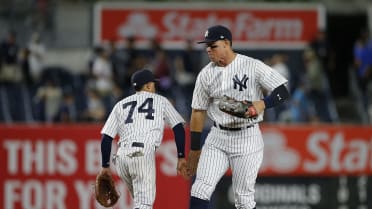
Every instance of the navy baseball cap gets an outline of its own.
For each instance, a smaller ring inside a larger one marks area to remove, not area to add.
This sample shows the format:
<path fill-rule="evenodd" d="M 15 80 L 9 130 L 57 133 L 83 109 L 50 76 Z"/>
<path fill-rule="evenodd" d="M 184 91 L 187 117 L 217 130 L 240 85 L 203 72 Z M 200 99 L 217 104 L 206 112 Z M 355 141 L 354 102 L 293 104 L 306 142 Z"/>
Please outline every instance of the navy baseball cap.
<path fill-rule="evenodd" d="M 215 26 L 209 27 L 205 33 L 204 37 L 205 37 L 203 41 L 196 42 L 199 44 L 202 43 L 206 43 L 215 42 L 215 41 L 228 39 L 231 43 L 232 41 L 232 35 L 229 29 L 221 25 L 217 25 Z"/>
<path fill-rule="evenodd" d="M 139 89 L 140 88 L 145 84 L 149 82 L 155 82 L 159 80 L 157 79 L 156 79 L 154 75 L 150 70 L 146 69 L 142 69 L 142 70 L 137 71 L 132 75 L 131 80 L 132 85 L 135 89 Z"/>

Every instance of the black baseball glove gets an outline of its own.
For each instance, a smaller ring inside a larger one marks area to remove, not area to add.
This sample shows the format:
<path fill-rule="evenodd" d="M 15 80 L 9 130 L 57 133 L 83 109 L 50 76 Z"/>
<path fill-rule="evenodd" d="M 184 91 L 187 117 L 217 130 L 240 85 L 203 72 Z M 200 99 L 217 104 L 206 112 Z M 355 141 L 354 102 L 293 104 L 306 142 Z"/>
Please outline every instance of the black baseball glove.
<path fill-rule="evenodd" d="M 225 95 L 224 95 L 221 99 L 219 103 L 219 109 L 224 112 L 237 117 L 242 118 L 256 118 L 258 115 L 256 110 L 251 101 L 239 101 Z"/>

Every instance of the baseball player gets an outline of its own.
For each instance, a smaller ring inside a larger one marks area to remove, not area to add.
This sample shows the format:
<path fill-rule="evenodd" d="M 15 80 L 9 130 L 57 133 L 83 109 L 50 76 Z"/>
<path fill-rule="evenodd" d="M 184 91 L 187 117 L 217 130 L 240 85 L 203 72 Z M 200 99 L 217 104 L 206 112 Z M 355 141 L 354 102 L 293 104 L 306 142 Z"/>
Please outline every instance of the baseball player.
<path fill-rule="evenodd" d="M 102 163 L 102 167 L 101 172 L 109 172 L 111 147 L 112 141 L 116 135 L 120 136 L 118 143 L 118 149 L 113 161 L 116 167 L 118 174 L 126 184 L 133 198 L 135 209 L 152 209 L 155 197 L 156 191 L 155 177 L 156 173 L 155 164 L 155 152 L 157 147 L 161 144 L 165 123 L 172 127 L 174 133 L 178 156 L 177 170 L 179 174 L 186 175 L 186 164 L 184 148 L 185 144 L 185 133 L 183 125 L 185 121 L 166 98 L 160 95 L 155 93 L 156 88 L 155 85 L 156 79 L 151 71 L 144 69 L 136 72 L 131 76 L 131 81 L 136 91 L 136 93 L 121 100 L 114 107 L 103 127 L 101 131 L 102 137 L 101 145 Z"/>
<path fill-rule="evenodd" d="M 276 106 L 289 97 L 289 93 L 285 85 L 288 81 L 277 72 L 259 60 L 232 51 L 232 36 L 229 29 L 220 25 L 209 27 L 205 34 L 205 39 L 197 43 L 205 43 L 210 62 L 199 72 L 196 82 L 192 102 L 192 111 L 190 124 L 191 138 L 191 149 L 188 156 L 187 164 L 188 176 L 194 176 L 196 171 L 196 177 L 191 189 L 190 209 L 207 209 L 211 195 L 220 179 L 230 167 L 232 171 L 232 187 L 234 192 L 235 206 L 239 209 L 250 209 L 255 208 L 254 193 L 254 187 L 259 168 L 263 157 L 263 140 L 258 123 L 263 120 L 264 109 Z M 256 117 L 240 118 L 224 112 L 219 109 L 219 103 L 224 95 L 240 101 L 252 101 L 254 110 L 250 109 L 242 113 L 247 115 L 252 114 Z M 214 123 L 201 150 L 200 139 L 207 114 Z M 264 98 L 262 88 L 272 93 Z"/>

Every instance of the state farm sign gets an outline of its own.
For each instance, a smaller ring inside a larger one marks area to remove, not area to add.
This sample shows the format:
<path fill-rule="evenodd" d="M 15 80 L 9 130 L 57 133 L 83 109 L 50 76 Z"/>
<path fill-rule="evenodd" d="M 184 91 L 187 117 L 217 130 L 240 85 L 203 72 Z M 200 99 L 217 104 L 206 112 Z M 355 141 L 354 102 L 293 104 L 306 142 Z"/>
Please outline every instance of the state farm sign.
<path fill-rule="evenodd" d="M 289 127 L 281 129 L 265 127 L 263 131 L 265 146 L 265 150 L 264 161 L 261 170 L 261 175 L 279 175 L 283 174 L 298 175 L 340 175 L 342 174 L 349 175 L 372 174 L 372 131 L 371 127 L 337 126 L 319 126 L 314 127 L 301 127 L 293 128 Z"/>
<path fill-rule="evenodd" d="M 290 48 L 303 46 L 312 39 L 319 29 L 324 29 L 325 23 L 324 18 L 325 14 L 324 9 L 320 6 L 309 5 L 295 6 L 288 4 L 284 7 L 280 7 L 275 4 L 265 4 L 260 7 L 254 6 L 247 4 L 218 4 L 214 6 L 202 4 L 152 4 L 146 3 L 146 5 L 132 4 L 126 4 L 98 3 L 95 8 L 94 23 L 95 28 L 94 33 L 94 40 L 96 44 L 106 40 L 119 40 L 124 39 L 129 36 L 135 36 L 140 45 L 153 38 L 157 38 L 167 47 L 177 48 L 182 47 L 185 39 L 201 40 L 206 29 L 212 25 L 221 24 L 229 27 L 232 30 L 234 46 L 239 48 L 248 47 L 262 48 L 263 47 L 281 47 Z"/>

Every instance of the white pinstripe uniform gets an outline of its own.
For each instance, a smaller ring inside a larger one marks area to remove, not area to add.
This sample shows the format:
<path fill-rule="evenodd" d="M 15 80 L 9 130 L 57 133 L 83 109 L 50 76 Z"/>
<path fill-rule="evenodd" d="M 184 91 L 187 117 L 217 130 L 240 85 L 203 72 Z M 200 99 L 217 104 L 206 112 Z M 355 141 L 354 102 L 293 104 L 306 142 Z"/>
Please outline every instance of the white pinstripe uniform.
<path fill-rule="evenodd" d="M 163 136 L 164 128 L 166 122 L 171 128 L 180 123 L 186 122 L 166 98 L 158 94 L 144 91 L 140 91 L 135 94 L 128 97 L 120 101 L 115 105 L 106 122 L 101 132 L 114 138 L 117 134 L 120 136 L 119 147 L 115 161 L 116 168 L 121 179 L 127 184 L 128 188 L 132 195 L 134 202 L 134 208 L 143 209 L 152 209 L 155 198 L 156 190 L 156 184 L 155 151 L 156 147 L 160 146 Z"/>
<path fill-rule="evenodd" d="M 260 61 L 238 53 L 233 62 L 225 67 L 219 67 L 215 63 L 211 62 L 201 70 L 196 81 L 192 103 L 192 109 L 206 110 L 210 119 L 214 121 L 217 125 L 213 126 L 207 137 L 201 153 L 196 175 L 196 179 L 192 187 L 191 195 L 200 199 L 209 200 L 214 190 L 217 183 L 230 166 L 232 171 L 232 184 L 234 192 L 235 202 L 235 206 L 239 209 L 250 209 L 255 207 L 254 194 L 254 186 L 259 168 L 261 164 L 263 156 L 263 141 L 260 129 L 258 123 L 263 120 L 263 112 L 255 119 L 244 119 L 232 116 L 223 112 L 218 109 L 218 103 L 220 98 L 224 95 L 240 100 L 257 101 L 263 98 L 262 88 L 271 91 L 282 84 L 288 81 L 274 70 Z M 217 126 L 236 128 L 246 127 L 239 131 L 223 130 Z"/>

